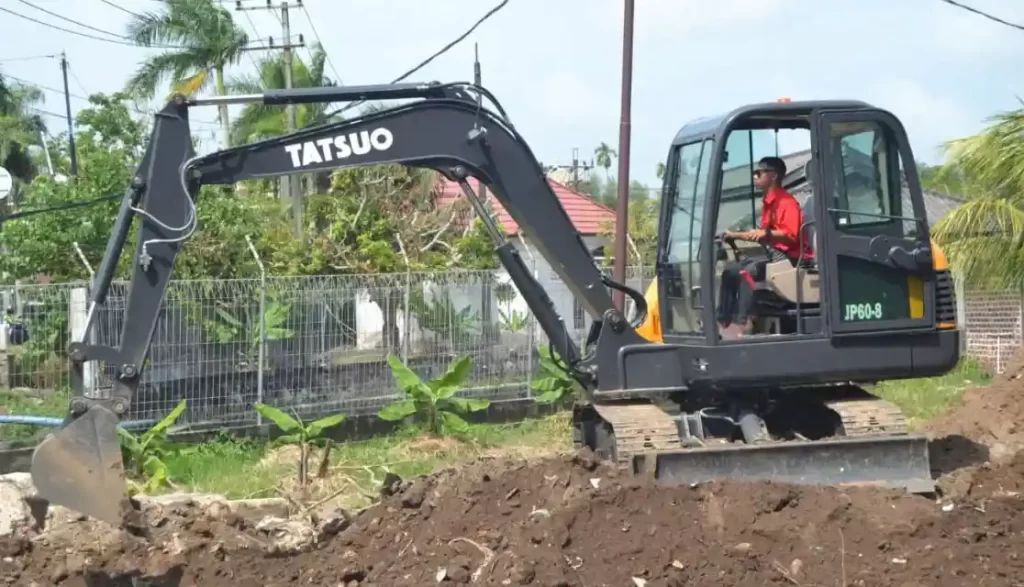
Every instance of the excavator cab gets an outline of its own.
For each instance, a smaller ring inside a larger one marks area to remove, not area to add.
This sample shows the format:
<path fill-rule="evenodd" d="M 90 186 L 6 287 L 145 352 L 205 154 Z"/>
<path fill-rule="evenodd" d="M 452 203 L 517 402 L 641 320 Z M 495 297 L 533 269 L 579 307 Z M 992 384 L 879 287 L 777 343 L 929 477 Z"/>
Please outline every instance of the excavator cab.
<path fill-rule="evenodd" d="M 762 195 L 753 186 L 752 173 L 759 159 L 768 155 L 780 157 L 788 168 L 781 185 L 796 197 L 804 213 L 797 249 L 809 248 L 813 255 L 796 263 L 786 260 L 769 262 L 755 286 L 754 306 L 755 332 L 740 344 L 800 339 L 833 341 L 845 335 L 947 329 L 955 327 L 955 309 L 946 261 L 930 238 L 927 212 L 906 133 L 893 115 L 859 102 L 785 102 L 743 107 L 725 116 L 688 123 L 677 135 L 669 153 L 661 215 L 658 273 L 662 341 L 714 345 L 737 343 L 720 339 L 715 319 L 722 271 L 725 263 L 764 253 L 762 244 L 727 242 L 719 236 L 727 230 L 744 230 L 760 226 Z M 923 369 L 945 370 L 952 359 L 947 351 L 915 362 Z"/>

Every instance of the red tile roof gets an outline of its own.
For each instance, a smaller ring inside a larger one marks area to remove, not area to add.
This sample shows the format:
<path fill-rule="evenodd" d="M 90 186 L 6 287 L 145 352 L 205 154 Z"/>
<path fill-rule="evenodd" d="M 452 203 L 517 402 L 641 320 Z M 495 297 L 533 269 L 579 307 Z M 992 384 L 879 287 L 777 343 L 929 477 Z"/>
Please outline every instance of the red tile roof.
<path fill-rule="evenodd" d="M 605 224 L 614 227 L 615 211 L 593 200 L 587 196 L 549 178 L 549 184 L 576 229 L 583 236 L 597 235 Z M 438 206 L 449 205 L 465 197 L 457 183 L 441 176 L 438 188 L 435 192 Z M 489 191 L 487 197 L 489 203 L 505 231 L 507 237 L 519 234 L 519 225 Z M 474 178 L 470 178 L 468 182 L 475 192 L 479 194 L 479 182 Z"/>

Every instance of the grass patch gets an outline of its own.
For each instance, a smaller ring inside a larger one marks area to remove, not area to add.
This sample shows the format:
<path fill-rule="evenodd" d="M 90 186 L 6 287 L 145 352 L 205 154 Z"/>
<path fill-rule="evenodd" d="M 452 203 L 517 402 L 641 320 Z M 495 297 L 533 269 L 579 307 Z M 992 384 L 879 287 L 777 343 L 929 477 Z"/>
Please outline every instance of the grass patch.
<path fill-rule="evenodd" d="M 965 359 L 959 365 L 946 375 L 930 378 L 888 381 L 877 384 L 871 391 L 881 397 L 898 405 L 906 415 L 911 427 L 917 427 L 925 421 L 940 415 L 958 403 L 965 389 L 989 384 L 992 378 L 976 361 Z"/>
<path fill-rule="evenodd" d="M 403 429 L 389 436 L 336 444 L 332 447 L 328 476 L 322 479 L 315 477 L 322 452 L 316 448 L 309 463 L 312 480 L 308 494 L 302 500 L 308 503 L 333 494 L 338 494 L 331 502 L 347 507 L 361 507 L 371 502 L 368 496 L 376 494 L 387 471 L 408 478 L 426 474 L 485 455 L 527 457 L 545 455 L 571 449 L 570 414 L 566 412 L 542 418 L 507 424 L 471 424 L 467 433 L 458 438 L 432 438 L 415 429 Z M 224 437 L 207 443 L 183 447 L 182 452 L 164 458 L 177 490 L 223 494 L 230 499 L 277 496 L 284 493 L 294 496 L 297 492 L 298 448 L 294 446 L 271 447 L 267 442 Z"/>
<path fill-rule="evenodd" d="M 2 390 L 0 394 L 0 413 L 14 415 L 41 416 L 63 418 L 67 413 L 69 398 L 68 390 L 60 390 L 49 393 L 36 393 L 13 390 Z M 28 441 L 36 438 L 40 438 L 48 431 L 48 427 L 16 424 L 0 424 L 0 441 Z"/>
<path fill-rule="evenodd" d="M 181 451 L 164 457 L 171 479 L 178 489 L 187 491 L 217 493 L 232 499 L 260 497 L 272 494 L 275 482 L 287 473 L 285 467 L 265 467 L 260 464 L 267 451 L 267 442 L 225 437 L 201 444 L 180 446 Z"/>

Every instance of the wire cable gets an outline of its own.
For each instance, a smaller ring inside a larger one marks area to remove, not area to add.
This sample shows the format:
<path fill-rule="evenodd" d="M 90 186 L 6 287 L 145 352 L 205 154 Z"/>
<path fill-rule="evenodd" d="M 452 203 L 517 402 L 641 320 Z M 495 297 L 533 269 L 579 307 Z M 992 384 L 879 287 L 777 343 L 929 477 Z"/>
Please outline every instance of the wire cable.
<path fill-rule="evenodd" d="M 51 58 L 55 58 L 59 57 L 59 54 L 53 54 L 51 55 L 44 55 L 30 56 L 10 58 L 6 58 L 0 59 L 0 63 L 7 62 L 12 62 L 33 60 L 40 59 Z"/>
<path fill-rule="evenodd" d="M 441 49 L 390 82 L 392 84 L 400 82 L 421 69 L 438 57 L 449 50 L 467 37 L 486 20 L 503 8 L 508 4 L 509 0 L 503 0 L 487 12 L 479 19 L 466 31 L 447 44 Z M 365 99 L 360 101 L 354 102 L 334 111 L 327 113 L 327 118 L 340 114 L 365 102 Z"/>
<path fill-rule="evenodd" d="M 100 0 L 101 2 L 119 10 L 130 15 L 140 18 L 145 18 L 144 16 L 138 13 L 125 8 L 115 3 L 110 0 Z"/>
<path fill-rule="evenodd" d="M 38 83 L 16 76 L 3 73 L 3 77 L 11 79 L 21 84 L 53 92 L 62 96 L 64 95 L 64 90 L 59 88 Z M 189 124 L 202 125 L 219 126 L 218 122 L 190 118 Z M 130 106 L 126 107 L 134 113 L 150 116 L 154 115 L 155 111 L 146 111 Z M 86 96 L 79 94 L 68 92 L 68 95 L 72 98 L 88 102 L 91 100 Z M 69 63 L 69 74 L 72 70 Z M 61 115 L 54 114 L 56 117 Z"/>
<path fill-rule="evenodd" d="M 150 44 L 140 44 L 136 43 L 127 37 L 92 27 L 76 21 L 62 17 L 61 18 L 85 27 L 104 32 L 105 34 L 112 35 L 119 38 L 111 38 L 101 37 L 87 33 L 70 29 L 29 16 L 22 14 L 10 9 L 0 6 L 1 11 L 26 20 L 57 30 L 85 38 L 126 46 L 145 49 L 194 49 L 194 47 L 182 45 Z M 271 49 L 275 47 L 269 46 L 261 48 Z M 18 0 L 23 2 L 26 0 Z M 25 3 L 34 6 L 29 3 Z M 43 9 L 39 9 L 48 12 Z"/>
<path fill-rule="evenodd" d="M 146 46 L 142 46 L 129 42 L 101 37 L 66 28 L 31 17 L 0 6 L 0 11 L 4 12 L 23 19 L 51 28 L 86 38 L 125 46 L 129 46 L 139 48 L 187 48 L 185 47 L 176 47 Z"/>
<path fill-rule="evenodd" d="M 92 205 L 103 202 L 118 199 L 123 196 L 119 194 L 88 200 L 83 200 L 70 202 L 57 206 L 27 210 L 14 213 L 7 215 L 0 215 L 0 224 L 5 222 L 39 214 L 59 211 Z"/>
<path fill-rule="evenodd" d="M 335 67 L 333 62 L 322 41 L 309 12 L 305 4 L 300 3 L 299 6 L 305 15 L 308 22 L 315 37 L 326 57 L 326 61 L 332 72 L 335 76 L 335 80 L 338 84 L 343 85 L 340 75 Z M 312 58 L 312 53 L 310 52 L 311 60 Z"/>
<path fill-rule="evenodd" d="M 40 114 L 46 115 L 63 119 L 68 120 L 66 115 L 34 107 L 29 106 L 28 109 Z"/>
<path fill-rule="evenodd" d="M 25 0 L 16 0 L 23 4 L 64 21 L 68 22 L 99 33 L 130 41 L 130 38 L 113 32 L 98 28 L 64 16 L 50 10 L 43 8 Z"/>
<path fill-rule="evenodd" d="M 68 64 L 68 71 L 71 76 L 73 80 L 81 91 L 87 96 L 91 93 L 87 90 L 86 90 L 84 86 L 71 67 L 69 62 Z"/>
<path fill-rule="evenodd" d="M 967 11 L 1004 25 L 1020 30 L 1024 30 L 1024 25 L 1010 22 L 988 13 L 956 1 L 957 0 L 939 0 L 945 3 Z"/>

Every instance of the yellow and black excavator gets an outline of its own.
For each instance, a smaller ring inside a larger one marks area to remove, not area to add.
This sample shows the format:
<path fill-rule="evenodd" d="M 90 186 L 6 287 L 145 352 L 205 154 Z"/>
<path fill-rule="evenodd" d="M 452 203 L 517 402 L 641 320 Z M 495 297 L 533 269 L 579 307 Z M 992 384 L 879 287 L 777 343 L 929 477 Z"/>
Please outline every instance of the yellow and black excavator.
<path fill-rule="evenodd" d="M 586 391 L 573 408 L 573 441 L 663 483 L 692 483 L 717 478 L 758 479 L 821 484 L 873 483 L 925 492 L 933 490 L 926 439 L 909 431 L 901 410 L 865 391 L 873 381 L 939 375 L 958 363 L 959 343 L 952 283 L 943 255 L 930 240 L 927 212 L 908 139 L 900 122 L 892 114 L 858 101 L 777 102 L 746 106 L 684 125 L 669 145 L 660 214 L 656 280 L 646 296 L 609 277 L 598 267 L 549 185 L 540 165 L 495 98 L 486 89 L 466 82 L 278 90 L 258 95 L 195 99 L 177 96 L 157 114 L 147 151 L 122 201 L 103 260 L 92 287 L 89 319 L 81 341 L 90 341 L 96 309 L 105 304 L 115 268 L 136 218 L 138 232 L 120 339 L 112 344 L 74 342 L 69 348 L 73 393 L 65 423 L 35 449 L 31 476 L 42 498 L 108 521 L 119 522 L 125 489 L 116 425 L 127 415 L 141 380 L 155 326 L 180 246 L 196 231 L 196 200 L 200 186 L 355 166 L 398 164 L 435 169 L 460 185 L 494 240 L 497 256 L 547 336 L 558 362 Z M 787 164 L 786 184 L 803 202 L 802 238 L 814 250 L 813 262 L 769 262 L 755 288 L 753 333 L 735 340 L 721 337 L 716 326 L 716 292 L 723 263 L 761 253 L 759 244 L 743 247 L 721 236 L 725 230 L 755 225 L 760 198 L 750 181 L 753 168 L 764 153 L 775 155 L 796 136 L 806 148 L 782 155 Z M 276 104 L 404 99 L 398 106 L 197 157 L 192 149 L 188 115 L 193 106 L 244 103 Z M 584 341 L 574 340 L 545 291 L 497 228 L 467 179 L 485 183 L 594 320 Z M 97 361 L 107 386 L 85 394 L 83 367 Z M 629 317 L 612 303 L 611 289 L 628 295 L 635 310 Z"/>

